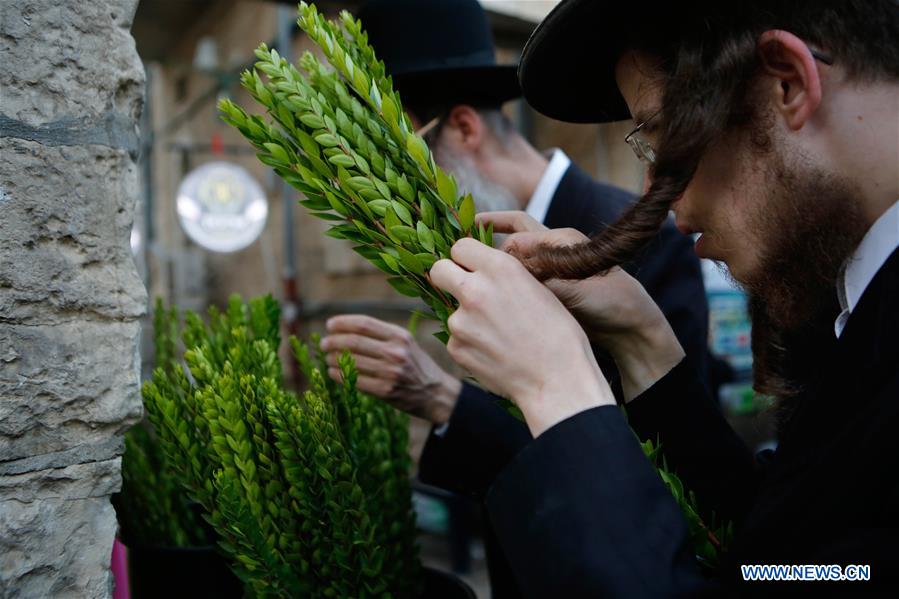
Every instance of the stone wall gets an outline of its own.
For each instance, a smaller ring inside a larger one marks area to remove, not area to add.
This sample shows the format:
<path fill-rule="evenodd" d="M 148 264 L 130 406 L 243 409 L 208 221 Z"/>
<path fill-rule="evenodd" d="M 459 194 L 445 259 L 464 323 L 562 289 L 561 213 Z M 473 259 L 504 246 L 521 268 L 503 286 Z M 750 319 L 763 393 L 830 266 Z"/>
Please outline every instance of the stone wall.
<path fill-rule="evenodd" d="M 137 124 L 142 105 L 144 73 L 129 30 L 138 0 L 92 0 L 88 2 L 59 2 L 55 0 L 0 1 L 0 597 L 107 597 L 113 585 L 108 566 L 117 522 L 108 496 L 119 489 L 123 432 L 141 416 L 138 345 L 140 316 L 145 312 L 146 296 L 128 245 L 134 206 L 139 187 L 136 160 L 139 147 Z"/>

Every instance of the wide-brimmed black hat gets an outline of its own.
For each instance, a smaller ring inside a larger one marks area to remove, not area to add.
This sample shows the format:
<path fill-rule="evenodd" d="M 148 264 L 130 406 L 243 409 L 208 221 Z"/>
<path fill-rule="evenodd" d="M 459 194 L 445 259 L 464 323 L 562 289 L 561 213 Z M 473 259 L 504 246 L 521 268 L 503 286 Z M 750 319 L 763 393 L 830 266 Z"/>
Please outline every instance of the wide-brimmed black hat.
<path fill-rule="evenodd" d="M 360 9 L 358 16 L 379 59 L 383 60 L 406 107 L 418 110 L 463 103 L 479 106 L 496 106 L 521 95 L 515 65 L 497 65 L 493 40 L 486 14 L 477 0 L 371 0 Z"/>
<path fill-rule="evenodd" d="M 534 109 L 552 118 L 577 123 L 618 121 L 630 118 L 630 112 L 619 91 L 615 76 L 616 65 L 623 52 L 635 44 L 669 43 L 679 36 L 696 36 L 711 28 L 729 27 L 740 22 L 743 16 L 760 10 L 758 1 L 695 0 L 688 3 L 665 0 L 643 0 L 639 2 L 622 2 L 618 0 L 562 0 L 534 31 L 523 49 L 518 75 L 524 97 Z"/>
<path fill-rule="evenodd" d="M 525 98 L 534 109 L 552 118 L 564 121 L 580 123 L 624 120 L 630 117 L 629 109 L 619 91 L 615 78 L 615 66 L 624 46 L 628 29 L 639 27 L 642 19 L 646 18 L 647 3 L 639 3 L 640 10 L 625 3 L 596 0 L 562 0 L 539 25 L 532 34 L 524 48 L 518 70 L 519 81 Z"/>

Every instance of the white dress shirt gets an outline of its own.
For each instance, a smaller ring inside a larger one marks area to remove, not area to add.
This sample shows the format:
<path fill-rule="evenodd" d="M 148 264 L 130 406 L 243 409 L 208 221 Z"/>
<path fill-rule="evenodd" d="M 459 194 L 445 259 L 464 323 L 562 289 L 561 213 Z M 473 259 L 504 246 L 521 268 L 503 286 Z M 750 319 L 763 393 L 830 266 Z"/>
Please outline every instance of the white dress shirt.
<path fill-rule="evenodd" d="M 835 321 L 835 336 L 840 337 L 852 312 L 873 278 L 889 257 L 899 246 L 899 201 L 897 201 L 876 220 L 846 263 L 838 281 L 837 292 L 842 311 Z"/>
<path fill-rule="evenodd" d="M 570 158 L 560 149 L 554 149 L 551 154 L 548 165 L 540 179 L 525 209 L 526 213 L 539 222 L 544 222 L 554 195 L 564 175 L 571 164 Z"/>

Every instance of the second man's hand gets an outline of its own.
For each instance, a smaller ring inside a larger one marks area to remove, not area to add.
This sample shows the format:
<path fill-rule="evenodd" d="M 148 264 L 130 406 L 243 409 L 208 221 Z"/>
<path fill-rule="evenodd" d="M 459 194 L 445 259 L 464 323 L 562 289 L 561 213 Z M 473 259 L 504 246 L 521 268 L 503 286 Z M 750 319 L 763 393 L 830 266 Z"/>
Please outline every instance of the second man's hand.
<path fill-rule="evenodd" d="M 362 391 L 381 398 L 400 410 L 429 421 L 438 426 L 448 422 L 461 390 L 461 382 L 439 367 L 404 328 L 364 315 L 341 315 L 330 318 L 326 323 L 327 333 L 321 344 L 322 350 L 326 353 L 330 376 L 339 381 L 340 374 L 337 365 L 337 359 L 345 351 L 349 351 L 355 360 L 358 372 L 357 386 Z"/>

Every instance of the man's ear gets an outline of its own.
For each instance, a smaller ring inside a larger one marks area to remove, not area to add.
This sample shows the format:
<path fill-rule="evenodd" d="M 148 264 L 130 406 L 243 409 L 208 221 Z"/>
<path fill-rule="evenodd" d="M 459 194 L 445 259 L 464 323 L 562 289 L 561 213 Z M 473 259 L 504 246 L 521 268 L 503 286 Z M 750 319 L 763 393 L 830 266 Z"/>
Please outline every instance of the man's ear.
<path fill-rule="evenodd" d="M 820 104 L 822 91 L 818 65 L 805 42 L 793 34 L 782 30 L 768 30 L 759 37 L 758 46 L 763 72 L 770 78 L 771 86 L 764 91 L 768 97 L 773 99 L 774 107 L 791 130 L 798 130 L 802 128 Z"/>
<path fill-rule="evenodd" d="M 485 141 L 486 131 L 486 127 L 477 110 L 471 106 L 462 104 L 454 106 L 450 111 L 447 117 L 447 125 L 456 132 L 457 138 L 457 142 L 469 151 L 474 152 L 480 149 Z"/>

